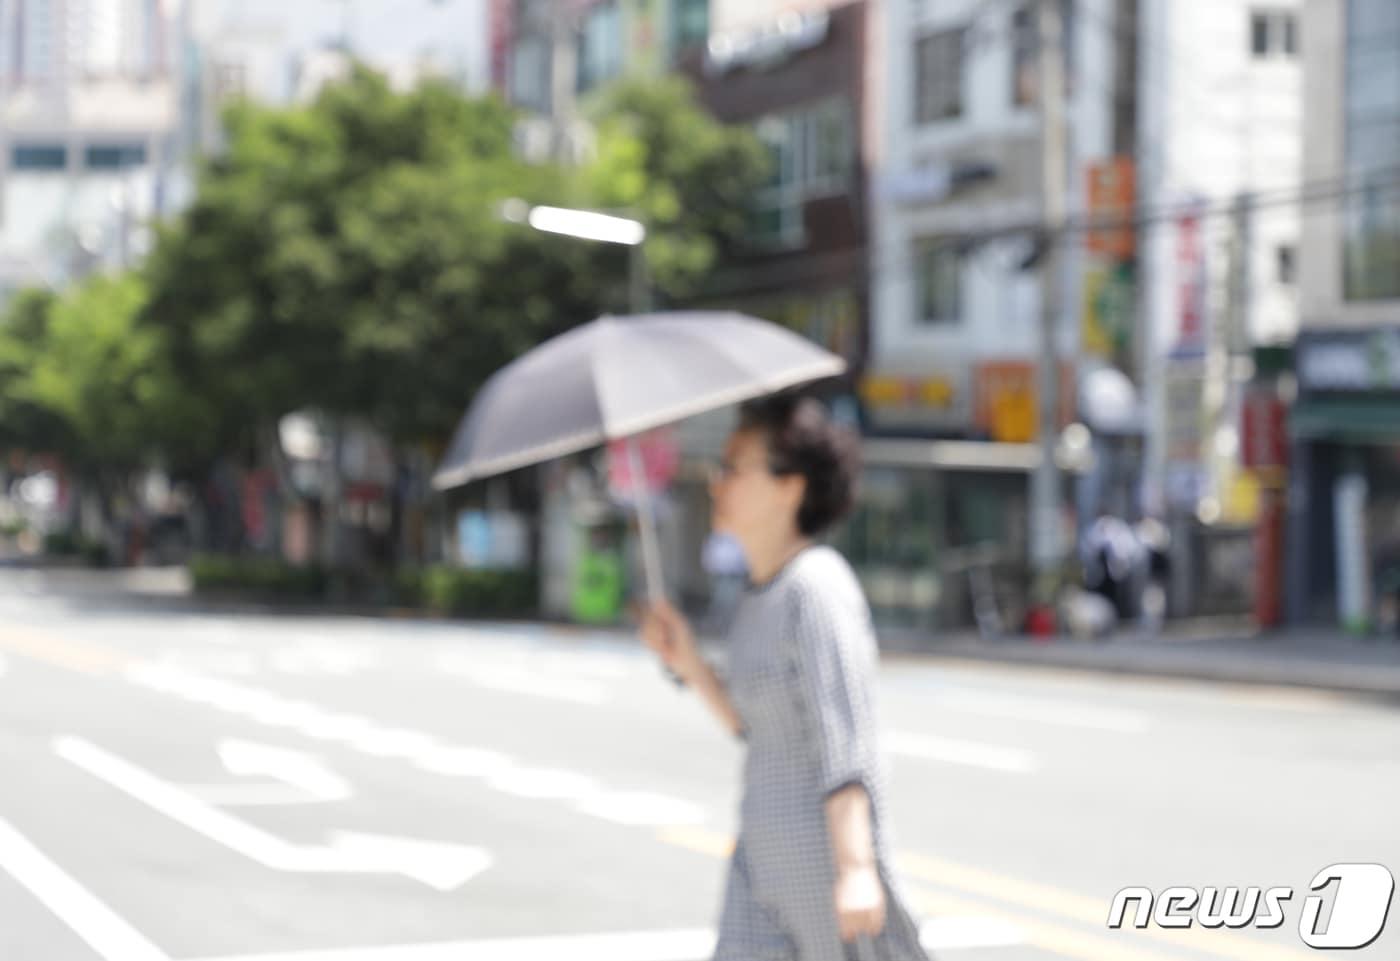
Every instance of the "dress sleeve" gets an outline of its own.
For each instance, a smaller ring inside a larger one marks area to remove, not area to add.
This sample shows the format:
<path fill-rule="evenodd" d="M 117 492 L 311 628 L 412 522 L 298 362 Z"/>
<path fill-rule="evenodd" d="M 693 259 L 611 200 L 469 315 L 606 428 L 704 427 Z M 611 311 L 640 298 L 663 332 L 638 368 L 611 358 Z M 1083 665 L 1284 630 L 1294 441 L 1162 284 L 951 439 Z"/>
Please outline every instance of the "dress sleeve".
<path fill-rule="evenodd" d="M 798 584 L 791 597 L 792 653 L 798 680 L 799 698 L 806 719 L 810 748 L 816 754 L 823 797 L 857 782 L 872 792 L 876 744 L 872 698 L 876 645 L 866 605 L 852 604 L 807 584 Z"/>

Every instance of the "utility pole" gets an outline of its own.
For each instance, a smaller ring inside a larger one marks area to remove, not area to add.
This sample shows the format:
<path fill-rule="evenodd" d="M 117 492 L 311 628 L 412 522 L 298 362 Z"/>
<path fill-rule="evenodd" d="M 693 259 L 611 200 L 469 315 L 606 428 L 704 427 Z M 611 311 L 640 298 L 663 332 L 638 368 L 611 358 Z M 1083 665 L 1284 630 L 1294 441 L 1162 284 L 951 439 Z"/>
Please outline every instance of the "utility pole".
<path fill-rule="evenodd" d="M 574 163 L 575 94 L 577 82 L 577 69 L 578 21 L 572 0 L 551 0 L 540 7 L 547 17 L 551 47 L 550 70 L 550 112 L 552 124 L 552 152 L 557 162 L 568 167 Z"/>
<path fill-rule="evenodd" d="M 1060 256 L 1065 215 L 1066 172 L 1065 168 L 1064 71 L 1060 0 L 1041 0 L 1039 5 L 1040 37 L 1039 61 L 1040 69 L 1042 200 L 1042 248 L 1040 256 L 1041 315 L 1039 328 L 1038 377 L 1038 416 L 1040 459 L 1031 483 L 1031 558 L 1034 575 L 1032 604 L 1054 603 L 1046 592 L 1053 589 L 1062 549 L 1060 542 L 1060 479 L 1056 462 L 1060 384 L 1059 332 L 1061 311 Z"/>

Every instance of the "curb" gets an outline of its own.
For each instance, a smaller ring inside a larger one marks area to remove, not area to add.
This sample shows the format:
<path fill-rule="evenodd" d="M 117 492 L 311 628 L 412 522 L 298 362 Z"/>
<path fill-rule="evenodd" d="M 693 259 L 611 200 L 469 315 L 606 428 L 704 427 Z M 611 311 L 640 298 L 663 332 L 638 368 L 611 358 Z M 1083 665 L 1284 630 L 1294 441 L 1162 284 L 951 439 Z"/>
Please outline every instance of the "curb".
<path fill-rule="evenodd" d="M 1279 687 L 1381 697 L 1400 701 L 1400 651 L 1390 662 L 1364 663 L 1331 661 L 1320 657 L 1279 657 L 1264 651 L 1185 652 L 1166 647 L 1132 650 L 1103 648 L 1082 650 L 1048 645 L 1045 650 L 994 647 L 994 642 L 984 646 L 933 646 L 915 650 L 891 650 L 884 653 L 888 659 L 918 662 L 940 661 L 952 663 L 1009 665 L 1081 673 Z"/>

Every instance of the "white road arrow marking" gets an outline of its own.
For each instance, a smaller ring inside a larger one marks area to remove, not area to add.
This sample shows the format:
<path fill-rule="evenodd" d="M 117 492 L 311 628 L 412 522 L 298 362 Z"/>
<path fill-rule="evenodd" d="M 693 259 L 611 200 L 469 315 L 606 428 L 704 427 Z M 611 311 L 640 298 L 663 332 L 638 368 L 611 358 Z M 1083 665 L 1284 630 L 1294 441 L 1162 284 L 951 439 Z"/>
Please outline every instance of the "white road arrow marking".
<path fill-rule="evenodd" d="M 191 794 L 80 738 L 64 737 L 55 740 L 55 753 L 203 836 L 269 868 L 292 873 L 400 874 L 441 891 L 454 890 L 490 866 L 493 858 L 484 849 L 446 843 L 342 833 L 334 834 L 330 846 L 294 845 L 214 807 Z"/>
<path fill-rule="evenodd" d="M 168 956 L 48 858 L 13 827 L 0 818 L 0 867 L 43 904 L 105 961 L 169 961 Z"/>
<path fill-rule="evenodd" d="M 238 739 L 225 739 L 218 744 L 217 751 L 226 769 L 237 777 L 269 777 L 282 783 L 183 785 L 184 789 L 207 803 L 228 806 L 285 805 L 333 802 L 347 799 L 354 794 L 348 781 L 328 768 L 318 759 L 306 753 Z"/>

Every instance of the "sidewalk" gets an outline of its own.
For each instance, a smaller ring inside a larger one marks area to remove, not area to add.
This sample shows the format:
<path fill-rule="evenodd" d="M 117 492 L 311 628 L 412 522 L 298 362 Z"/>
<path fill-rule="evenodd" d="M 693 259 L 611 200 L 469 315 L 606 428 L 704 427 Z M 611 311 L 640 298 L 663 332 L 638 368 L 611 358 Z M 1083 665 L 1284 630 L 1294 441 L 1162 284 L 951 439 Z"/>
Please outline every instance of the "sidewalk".
<path fill-rule="evenodd" d="M 1030 667 L 1266 685 L 1277 685 L 1384 696 L 1400 701 L 1400 640 L 1393 638 L 1354 638 L 1337 629 L 1311 628 L 1258 633 L 1242 620 L 1204 620 L 1172 623 L 1161 635 L 1127 632 L 1101 640 L 1018 637 L 983 639 L 974 632 L 935 635 L 895 630 L 881 631 L 880 645 L 886 659 L 1015 664 Z M 61 596 L 88 609 L 100 604 L 147 610 L 172 609 L 238 614 L 343 615 L 444 620 L 418 611 L 319 605 L 280 605 L 250 601 L 199 598 L 192 595 L 186 571 L 178 568 L 119 569 L 115 570 L 57 569 L 29 570 L 11 567 L 0 573 L 5 588 Z M 630 643 L 634 636 L 624 628 L 594 628 L 552 623 L 540 625 L 561 636 L 610 636 Z"/>
<path fill-rule="evenodd" d="M 1009 663 L 1047 668 L 1264 685 L 1274 685 L 1378 695 L 1400 700 L 1400 640 L 1393 638 L 1354 638 L 1337 629 L 1301 628 L 1259 633 L 1248 626 L 1204 623 L 1171 625 L 1160 635 L 1127 632 L 1101 640 L 1080 640 L 1068 637 L 983 639 L 972 633 L 940 637 L 882 636 L 882 646 L 890 657 Z"/>

